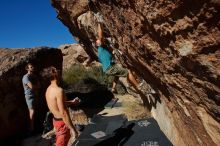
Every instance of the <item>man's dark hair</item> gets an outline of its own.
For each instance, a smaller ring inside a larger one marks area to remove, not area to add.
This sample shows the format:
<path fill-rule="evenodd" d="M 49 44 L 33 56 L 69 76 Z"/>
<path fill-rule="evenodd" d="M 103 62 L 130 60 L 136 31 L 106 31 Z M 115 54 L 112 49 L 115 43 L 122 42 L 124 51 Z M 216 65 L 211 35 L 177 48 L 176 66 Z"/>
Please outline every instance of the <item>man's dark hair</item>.
<path fill-rule="evenodd" d="M 46 68 L 41 72 L 41 76 L 45 78 L 50 80 L 50 81 L 55 79 L 55 77 L 58 73 L 58 71 L 55 67 L 51 66 L 47 68 Z"/>
<path fill-rule="evenodd" d="M 29 67 L 29 65 L 33 65 L 32 66 L 34 65 L 32 63 L 28 63 L 25 67 L 26 71 Z"/>

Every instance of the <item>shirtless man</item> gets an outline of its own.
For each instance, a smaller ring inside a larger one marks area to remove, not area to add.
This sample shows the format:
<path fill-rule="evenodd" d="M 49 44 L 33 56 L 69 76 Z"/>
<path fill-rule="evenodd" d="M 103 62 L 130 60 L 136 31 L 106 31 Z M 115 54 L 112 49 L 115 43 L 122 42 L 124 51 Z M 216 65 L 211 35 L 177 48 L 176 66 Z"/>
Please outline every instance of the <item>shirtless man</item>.
<path fill-rule="evenodd" d="M 54 67 L 50 67 L 45 69 L 44 70 L 42 73 L 43 76 L 48 78 L 49 79 L 51 83 L 47 89 L 46 94 L 46 99 L 49 110 L 51 111 L 54 116 L 53 123 L 53 125 L 56 130 L 56 146 L 65 146 L 67 145 L 70 138 L 70 130 L 73 135 L 75 139 L 76 138 L 78 137 L 78 133 L 76 129 L 73 125 L 71 121 L 69 113 L 66 107 L 66 100 L 65 94 L 63 90 L 59 85 L 60 78 L 60 74 L 58 70 Z M 71 101 L 68 101 L 67 104 L 75 104 L 79 102 L 79 99 L 75 99 Z"/>

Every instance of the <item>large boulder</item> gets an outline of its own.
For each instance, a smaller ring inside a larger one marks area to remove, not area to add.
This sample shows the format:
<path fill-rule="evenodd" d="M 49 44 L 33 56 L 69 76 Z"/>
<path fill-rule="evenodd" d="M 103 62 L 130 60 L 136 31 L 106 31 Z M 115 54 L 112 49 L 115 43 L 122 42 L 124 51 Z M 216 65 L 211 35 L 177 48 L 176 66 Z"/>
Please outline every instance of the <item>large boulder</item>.
<path fill-rule="evenodd" d="M 152 105 L 151 111 L 153 116 L 158 122 L 161 128 L 174 145 L 218 145 L 220 142 L 220 54 L 220 20 L 219 22 L 220 0 L 214 0 L 210 1 L 204 0 L 177 0 L 173 1 L 163 0 L 158 1 L 142 0 L 136 0 L 132 1 L 128 0 L 84 0 L 78 1 L 74 0 L 70 1 L 51 0 L 52 4 L 58 13 L 58 17 L 69 29 L 72 34 L 80 43 L 84 45 L 85 50 L 93 59 L 97 59 L 95 44 L 97 22 L 101 22 L 105 29 L 105 36 L 110 38 L 112 45 L 119 48 L 124 54 L 124 65 L 134 70 L 138 76 L 144 79 L 158 90 L 159 96 L 151 101 Z"/>
<path fill-rule="evenodd" d="M 35 118 L 37 124 L 35 125 L 37 130 L 42 129 L 43 120 L 45 117 L 45 113 L 47 108 L 44 95 L 47 87 L 49 83 L 41 82 L 43 81 L 39 75 L 39 72 L 44 68 L 52 65 L 56 67 L 62 71 L 62 52 L 58 49 L 49 48 L 45 47 L 40 48 L 28 49 L 0 49 L 0 109 L 0 121 L 1 119 L 0 128 L 0 141 L 11 137 L 20 135 L 25 132 L 27 128 L 29 115 L 28 114 L 28 110 L 26 105 L 22 83 L 22 76 L 26 73 L 25 66 L 28 62 L 33 63 L 36 68 L 36 74 L 39 78 L 41 85 L 39 96 L 39 103 L 37 107 L 36 120 Z"/>

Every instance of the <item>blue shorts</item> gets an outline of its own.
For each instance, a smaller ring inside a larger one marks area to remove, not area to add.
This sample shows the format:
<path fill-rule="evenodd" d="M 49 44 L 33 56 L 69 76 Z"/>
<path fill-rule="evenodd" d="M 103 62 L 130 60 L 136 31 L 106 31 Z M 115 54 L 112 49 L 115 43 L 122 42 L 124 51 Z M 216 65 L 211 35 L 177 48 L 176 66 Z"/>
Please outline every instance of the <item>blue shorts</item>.
<path fill-rule="evenodd" d="M 33 109 L 34 107 L 34 95 L 25 95 L 25 99 L 28 107 L 28 109 Z"/>

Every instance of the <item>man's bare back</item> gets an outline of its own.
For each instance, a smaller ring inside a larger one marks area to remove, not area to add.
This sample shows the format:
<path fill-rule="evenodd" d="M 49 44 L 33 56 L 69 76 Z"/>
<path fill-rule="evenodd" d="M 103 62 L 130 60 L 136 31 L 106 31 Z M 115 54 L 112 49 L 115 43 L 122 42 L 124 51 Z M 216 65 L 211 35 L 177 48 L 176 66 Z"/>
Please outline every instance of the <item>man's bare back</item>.
<path fill-rule="evenodd" d="M 68 110 L 66 106 L 66 99 L 65 94 L 63 90 L 59 85 L 60 78 L 61 74 L 59 72 L 56 68 L 51 66 L 52 67 L 45 68 L 42 73 L 42 76 L 50 80 L 50 84 L 51 83 L 47 89 L 46 94 L 46 99 L 49 110 L 51 111 L 54 116 L 53 123 L 53 125 L 56 130 L 56 146 L 60 146 L 60 145 L 64 146 L 65 145 L 66 146 L 69 140 L 70 136 L 70 130 L 71 132 L 73 137 L 76 138 L 78 137 L 78 133 L 71 120 Z M 75 101 L 71 101 L 70 103 L 77 103 L 78 100 L 73 100 Z"/>
<path fill-rule="evenodd" d="M 46 95 L 46 99 L 48 107 L 56 119 L 62 119 L 66 125 L 67 125 L 74 135 L 76 138 L 78 135 L 78 134 L 76 130 L 71 121 L 68 110 L 67 109 L 65 103 L 66 99 L 65 94 L 62 88 L 58 86 L 57 81 L 55 80 L 53 81 L 51 81 L 51 83 L 49 87 L 47 88 Z"/>
<path fill-rule="evenodd" d="M 66 99 L 62 99 L 58 100 L 58 98 L 66 98 L 64 97 L 59 96 L 62 95 L 63 90 L 61 90 L 63 89 L 55 85 L 51 85 L 47 88 L 46 95 L 46 102 L 47 100 L 49 110 L 52 112 L 55 118 L 62 118 L 61 111 L 59 110 L 57 101 L 63 101 L 63 105 L 65 100 Z"/>

